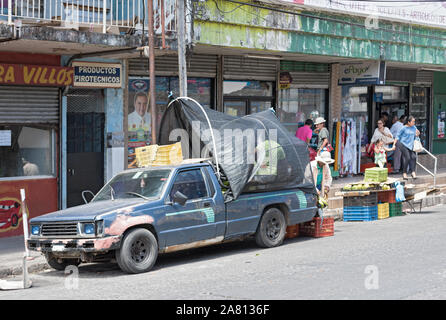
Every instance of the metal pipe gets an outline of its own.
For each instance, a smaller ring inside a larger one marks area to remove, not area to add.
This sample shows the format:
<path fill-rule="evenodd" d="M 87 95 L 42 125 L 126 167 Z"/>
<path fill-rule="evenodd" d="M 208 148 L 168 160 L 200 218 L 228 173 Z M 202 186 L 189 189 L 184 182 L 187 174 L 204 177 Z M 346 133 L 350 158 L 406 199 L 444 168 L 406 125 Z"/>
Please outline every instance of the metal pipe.
<path fill-rule="evenodd" d="M 148 0 L 148 35 L 149 57 L 149 80 L 150 78 L 149 93 L 150 104 L 151 116 L 152 144 L 156 144 L 156 136 L 157 124 L 156 126 L 157 117 L 155 89 L 155 55 L 154 48 L 155 44 L 154 37 L 154 23 L 153 4 L 153 0 Z"/>
<path fill-rule="evenodd" d="M 165 8 L 164 1 L 166 0 L 161 0 L 161 18 L 162 42 L 162 49 L 166 49 L 165 34 Z"/>

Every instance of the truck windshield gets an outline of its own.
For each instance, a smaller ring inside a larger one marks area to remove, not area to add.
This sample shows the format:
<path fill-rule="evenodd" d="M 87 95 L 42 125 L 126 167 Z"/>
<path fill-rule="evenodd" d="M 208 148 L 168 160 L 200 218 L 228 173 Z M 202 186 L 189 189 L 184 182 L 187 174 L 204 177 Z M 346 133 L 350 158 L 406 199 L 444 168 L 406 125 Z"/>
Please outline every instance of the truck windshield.
<path fill-rule="evenodd" d="M 104 186 L 94 198 L 92 201 L 112 200 L 114 199 L 131 198 L 138 197 L 142 199 L 155 198 L 159 198 L 171 171 L 170 169 L 157 170 L 149 169 L 151 170 L 124 173 L 117 175 Z"/>

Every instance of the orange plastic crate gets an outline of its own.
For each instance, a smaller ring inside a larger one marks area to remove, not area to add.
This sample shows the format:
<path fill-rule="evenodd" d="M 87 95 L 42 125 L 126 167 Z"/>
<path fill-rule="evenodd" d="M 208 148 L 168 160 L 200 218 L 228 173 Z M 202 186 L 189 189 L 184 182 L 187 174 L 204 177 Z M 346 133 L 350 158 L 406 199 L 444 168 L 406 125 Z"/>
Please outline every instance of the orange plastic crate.
<path fill-rule="evenodd" d="M 396 196 L 396 191 L 394 190 L 389 190 L 387 191 L 383 191 L 377 192 L 378 198 L 378 202 L 381 203 L 396 203 L 395 194 Z"/>
<path fill-rule="evenodd" d="M 292 225 L 287 227 L 286 229 L 286 233 L 285 238 L 289 239 L 297 237 L 299 234 L 299 226 L 297 223 L 296 225 Z"/>
<path fill-rule="evenodd" d="M 321 226 L 321 222 L 323 220 L 319 217 L 314 217 L 312 221 L 306 222 L 300 224 L 299 231 L 300 235 L 314 237 L 318 238 L 319 237 L 325 237 L 334 235 L 334 217 L 324 217 L 324 218 Z"/>

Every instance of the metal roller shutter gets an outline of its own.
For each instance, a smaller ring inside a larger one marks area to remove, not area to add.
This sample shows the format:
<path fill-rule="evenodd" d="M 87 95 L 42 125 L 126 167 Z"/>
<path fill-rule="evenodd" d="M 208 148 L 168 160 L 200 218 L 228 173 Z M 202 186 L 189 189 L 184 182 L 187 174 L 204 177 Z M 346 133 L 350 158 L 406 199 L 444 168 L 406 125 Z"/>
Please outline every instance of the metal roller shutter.
<path fill-rule="evenodd" d="M 241 56 L 224 56 L 223 69 L 223 75 L 224 79 L 239 80 L 256 80 L 275 81 L 276 79 L 280 64 L 278 60 L 259 59 L 253 58 L 249 58 Z"/>
<path fill-rule="evenodd" d="M 309 88 L 329 88 L 330 82 L 330 75 L 331 69 L 329 64 L 323 63 L 319 63 L 296 61 L 281 61 L 281 71 L 289 72 L 292 78 L 292 87 Z"/>
<path fill-rule="evenodd" d="M 433 83 L 433 80 L 434 72 L 426 70 L 417 70 L 416 83 L 431 84 Z"/>
<path fill-rule="evenodd" d="M 330 73 L 312 73 L 294 72 L 290 72 L 292 79 L 292 86 L 294 87 L 307 88 L 305 87 L 312 88 L 329 88 L 330 78 Z"/>
<path fill-rule="evenodd" d="M 186 60 L 187 64 L 187 72 L 189 76 L 202 77 L 209 77 L 211 78 L 216 77 L 218 58 L 216 55 L 194 55 Z M 178 56 L 160 56 L 155 58 L 155 69 L 156 75 L 167 76 L 178 76 Z M 148 59 L 144 58 L 138 58 L 134 59 L 129 59 L 129 75 L 144 76 L 148 76 L 149 72 Z"/>
<path fill-rule="evenodd" d="M 0 123 L 28 123 L 51 124 L 59 124 L 59 88 L 43 87 L 4 86 L 0 86 Z"/>

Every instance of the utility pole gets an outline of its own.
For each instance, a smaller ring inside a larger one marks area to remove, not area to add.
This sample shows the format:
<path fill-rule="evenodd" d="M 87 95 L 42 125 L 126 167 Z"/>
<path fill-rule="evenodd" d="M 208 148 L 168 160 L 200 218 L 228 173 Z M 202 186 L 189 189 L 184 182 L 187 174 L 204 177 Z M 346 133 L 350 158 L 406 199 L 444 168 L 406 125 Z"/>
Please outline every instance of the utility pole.
<path fill-rule="evenodd" d="M 149 90 L 149 101 L 151 113 L 151 126 L 152 144 L 156 144 L 157 120 L 156 98 L 156 94 L 155 87 L 156 89 L 155 76 L 155 53 L 154 49 L 155 45 L 154 36 L 154 19 L 153 4 L 153 0 L 148 0 L 148 36 L 149 58 L 149 77 L 150 81 Z"/>
<path fill-rule="evenodd" d="M 177 0 L 176 2 L 177 6 L 176 10 L 178 26 L 177 34 L 178 40 L 178 53 L 179 75 L 179 95 L 183 97 L 183 96 L 187 96 L 187 81 L 186 58 L 186 49 L 185 30 L 186 32 L 185 23 L 185 0 Z"/>

